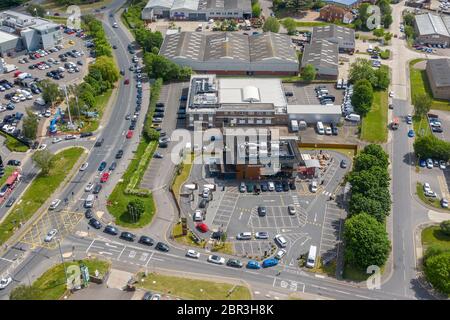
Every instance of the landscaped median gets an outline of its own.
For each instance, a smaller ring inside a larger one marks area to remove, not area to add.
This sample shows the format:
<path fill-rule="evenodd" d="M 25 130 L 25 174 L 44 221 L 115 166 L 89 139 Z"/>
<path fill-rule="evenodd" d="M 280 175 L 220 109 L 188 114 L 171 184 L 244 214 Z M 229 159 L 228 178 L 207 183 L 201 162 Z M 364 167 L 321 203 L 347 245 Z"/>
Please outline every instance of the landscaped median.
<path fill-rule="evenodd" d="M 30 148 L 15 138 L 2 132 L 0 132 L 0 136 L 1 135 L 6 138 L 5 139 L 4 144 L 9 151 L 14 152 L 25 152 Z"/>
<path fill-rule="evenodd" d="M 84 149 L 79 147 L 73 147 L 61 151 L 55 155 L 54 161 L 52 167 L 47 175 L 38 174 L 26 190 L 21 198 L 20 202 L 15 205 L 7 216 L 0 224 L 0 244 L 5 243 L 13 234 L 20 222 L 24 223 L 30 219 L 37 211 L 49 198 L 61 184 L 67 176 L 84 151 Z"/>
<path fill-rule="evenodd" d="M 65 271 L 71 266 L 76 265 L 80 266 L 83 265 L 87 266 L 90 275 L 93 276 L 97 270 L 100 276 L 104 276 L 108 271 L 111 264 L 107 261 L 95 259 L 87 259 L 74 262 L 68 262 L 64 264 L 57 264 L 48 270 L 29 286 L 23 285 L 17 287 L 11 292 L 10 297 L 11 300 L 58 300 L 62 298 L 67 291 L 67 287 Z M 71 274 L 67 274 L 68 279 Z"/>
<path fill-rule="evenodd" d="M 374 100 L 370 111 L 363 119 L 361 129 L 361 139 L 370 142 L 375 143 L 379 143 L 386 142 L 387 138 L 388 107 L 388 92 L 384 90 L 382 91 L 374 91 Z"/>

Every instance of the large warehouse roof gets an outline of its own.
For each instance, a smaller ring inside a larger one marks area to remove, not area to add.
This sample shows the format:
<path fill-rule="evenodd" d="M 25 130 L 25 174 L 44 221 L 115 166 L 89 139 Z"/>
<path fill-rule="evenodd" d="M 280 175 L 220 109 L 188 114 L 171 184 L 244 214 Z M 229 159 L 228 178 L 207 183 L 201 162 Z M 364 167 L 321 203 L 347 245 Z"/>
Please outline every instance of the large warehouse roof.
<path fill-rule="evenodd" d="M 174 0 L 149 0 L 149 1 L 145 7 L 146 8 L 154 8 L 156 7 L 161 8 L 165 8 L 170 9 L 174 3 Z"/>
<path fill-rule="evenodd" d="M 242 0 L 200 0 L 199 10 L 200 9 L 213 9 L 211 10 L 218 9 L 238 9 L 247 10 L 251 11 L 251 1 L 249 0 L 248 1 Z"/>
<path fill-rule="evenodd" d="M 427 61 L 428 66 L 429 64 L 430 71 L 436 87 L 449 87 L 450 85 L 450 59 L 446 59 L 444 58 L 442 59 L 432 59 Z"/>
<path fill-rule="evenodd" d="M 199 2 L 199 0 L 174 0 L 171 10 L 190 10 L 194 11 L 198 10 Z"/>
<path fill-rule="evenodd" d="M 355 33 L 353 29 L 347 28 L 341 26 L 331 25 L 325 26 L 313 27 L 312 37 L 316 40 L 321 39 L 337 41 L 340 47 L 344 44 L 351 45 L 349 44 L 355 45 Z"/>
<path fill-rule="evenodd" d="M 297 56 L 294 48 L 289 36 L 271 33 L 272 32 L 261 34 L 248 36 L 232 32 L 214 33 L 181 32 L 181 33 L 166 36 L 160 50 L 160 54 L 168 58 L 184 58 L 199 61 L 206 61 L 226 59 L 248 62 L 256 62 L 271 59 L 288 60 L 291 62 L 297 62 Z"/>
<path fill-rule="evenodd" d="M 5 32 L 4 32 L 0 30 L 0 44 L 6 42 L 17 39 L 18 37 L 18 36 Z"/>
<path fill-rule="evenodd" d="M 302 58 L 302 67 L 306 66 L 307 64 L 311 64 L 317 68 L 321 67 L 334 69 L 338 70 L 338 45 L 325 40 L 317 40 L 306 46 Z"/>
<path fill-rule="evenodd" d="M 436 34 L 449 37 L 450 35 L 450 17 L 441 17 L 441 16 L 429 13 L 424 14 L 415 16 L 416 22 L 417 27 L 419 35 L 431 35 Z"/>

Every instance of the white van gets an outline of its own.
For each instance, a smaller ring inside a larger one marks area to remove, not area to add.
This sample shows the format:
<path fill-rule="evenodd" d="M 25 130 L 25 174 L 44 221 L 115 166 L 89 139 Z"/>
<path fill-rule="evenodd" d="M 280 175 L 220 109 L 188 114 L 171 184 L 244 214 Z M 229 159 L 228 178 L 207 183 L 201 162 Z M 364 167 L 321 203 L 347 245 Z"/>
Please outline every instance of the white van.
<path fill-rule="evenodd" d="M 306 263 L 306 267 L 310 268 L 314 268 L 315 267 L 316 257 L 317 250 L 316 246 L 311 245 L 309 250 L 308 257 Z"/>
<path fill-rule="evenodd" d="M 337 89 L 341 89 L 342 87 L 342 79 L 338 79 L 337 84 L 336 82 L 336 87 Z"/>
<path fill-rule="evenodd" d="M 94 203 L 95 197 L 93 194 L 89 194 L 85 200 L 84 205 L 85 208 L 92 208 Z"/>
<path fill-rule="evenodd" d="M 323 135 L 325 133 L 323 123 L 319 121 L 318 123 L 317 121 L 317 130 L 318 134 Z"/>

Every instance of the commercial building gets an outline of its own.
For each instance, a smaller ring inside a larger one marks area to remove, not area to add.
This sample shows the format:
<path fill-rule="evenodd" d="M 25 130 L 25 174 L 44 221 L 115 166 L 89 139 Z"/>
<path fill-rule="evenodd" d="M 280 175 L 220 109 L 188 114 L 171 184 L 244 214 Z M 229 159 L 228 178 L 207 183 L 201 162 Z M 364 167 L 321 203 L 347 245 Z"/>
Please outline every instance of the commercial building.
<path fill-rule="evenodd" d="M 357 8 L 361 3 L 368 2 L 374 4 L 376 3 L 376 0 L 324 0 L 325 3 L 345 8 Z"/>
<path fill-rule="evenodd" d="M 182 66 L 187 66 L 200 73 L 207 73 L 237 75 L 298 75 L 299 65 L 295 47 L 289 36 L 270 32 L 254 35 L 246 35 L 230 32 L 205 33 L 193 32 L 182 32 L 166 36 L 160 50 L 159 54 Z"/>
<path fill-rule="evenodd" d="M 248 19 L 252 16 L 251 0 L 150 0 L 142 11 L 142 19 L 145 21 L 151 21 L 157 18 L 167 18 L 175 20 L 191 20 L 206 21 L 210 19 L 223 18 Z"/>
<path fill-rule="evenodd" d="M 427 14 L 416 15 L 415 20 L 416 42 L 423 44 L 437 44 L 446 46 L 450 46 L 450 16 L 442 16 L 430 13 L 425 13 Z"/>
<path fill-rule="evenodd" d="M 354 18 L 352 13 L 349 9 L 342 7 L 341 7 L 334 5 L 326 5 L 320 9 L 320 19 L 329 22 L 339 21 L 343 23 L 348 24 L 352 22 Z"/>
<path fill-rule="evenodd" d="M 315 78 L 326 79 L 337 79 L 339 74 L 338 65 L 338 44 L 325 40 L 317 39 L 312 38 L 311 44 L 305 45 L 305 47 L 302 58 L 301 66 L 302 70 L 306 65 L 310 64 L 314 66 L 317 73 Z"/>
<path fill-rule="evenodd" d="M 291 120 L 304 121 L 308 124 L 315 124 L 320 121 L 324 123 L 331 124 L 338 124 L 342 115 L 341 105 L 336 105 L 328 106 L 318 104 L 320 105 L 287 105 L 287 112 L 289 121 Z"/>
<path fill-rule="evenodd" d="M 341 26 L 333 25 L 329 25 L 325 26 L 314 27 L 312 33 L 312 39 L 317 40 L 326 40 L 330 42 L 338 45 L 339 52 L 353 53 L 355 49 L 355 32 L 353 29 L 347 28 Z"/>
<path fill-rule="evenodd" d="M 450 59 L 432 59 L 427 61 L 426 71 L 431 89 L 433 93 L 434 98 L 450 100 Z"/>
<path fill-rule="evenodd" d="M 33 51 L 39 49 L 47 49 L 53 47 L 57 44 L 61 43 L 63 37 L 60 26 L 47 20 L 12 11 L 4 11 L 0 13 L 0 54 L 3 55 L 24 50 Z"/>

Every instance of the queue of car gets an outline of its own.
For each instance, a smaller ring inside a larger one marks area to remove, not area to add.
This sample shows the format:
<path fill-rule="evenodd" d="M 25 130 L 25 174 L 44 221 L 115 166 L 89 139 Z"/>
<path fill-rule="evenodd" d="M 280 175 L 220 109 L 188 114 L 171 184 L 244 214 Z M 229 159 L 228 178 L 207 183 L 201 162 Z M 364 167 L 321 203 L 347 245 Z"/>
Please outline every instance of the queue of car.
<path fill-rule="evenodd" d="M 248 182 L 247 185 L 245 182 L 241 182 L 238 190 L 242 193 L 248 192 L 249 193 L 253 193 L 265 192 L 269 191 L 270 192 L 274 191 L 279 192 L 287 192 L 290 190 L 296 190 L 295 181 L 291 180 L 283 180 L 279 181 L 265 181 L 257 183 Z"/>

